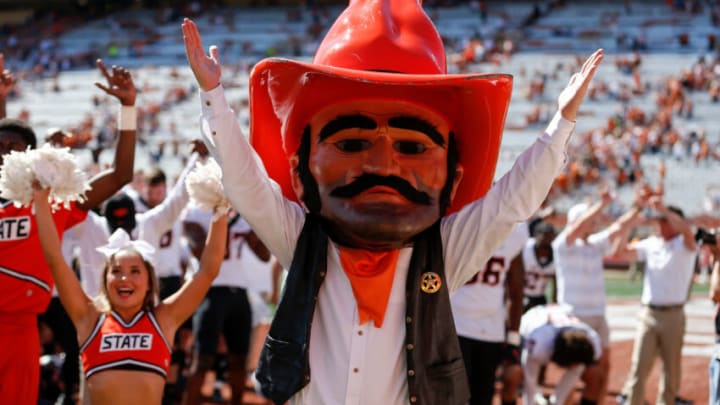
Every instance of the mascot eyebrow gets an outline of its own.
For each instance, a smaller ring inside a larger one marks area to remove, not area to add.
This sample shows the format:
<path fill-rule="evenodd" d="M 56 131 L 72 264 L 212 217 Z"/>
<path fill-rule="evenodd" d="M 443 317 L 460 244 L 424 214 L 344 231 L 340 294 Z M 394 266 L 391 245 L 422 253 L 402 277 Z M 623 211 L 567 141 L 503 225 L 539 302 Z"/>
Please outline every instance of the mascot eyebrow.
<path fill-rule="evenodd" d="M 443 135 L 438 131 L 436 126 L 424 119 L 419 117 L 408 115 L 389 118 L 388 125 L 392 127 L 417 131 L 425 134 L 434 142 L 440 146 L 445 146 L 445 141 Z"/>
<path fill-rule="evenodd" d="M 355 114 L 351 115 L 342 115 L 333 119 L 323 126 L 319 134 L 319 141 L 324 140 L 341 130 L 355 128 L 371 130 L 377 128 L 377 122 L 372 118 L 362 114 Z M 421 132 L 428 136 L 432 141 L 440 146 L 445 146 L 445 141 L 443 136 L 432 123 L 422 118 L 409 115 L 403 115 L 388 119 L 388 125 L 395 128 L 411 130 Z"/>
<path fill-rule="evenodd" d="M 351 115 L 341 115 L 331 120 L 326 124 L 323 127 L 319 133 L 319 141 L 323 141 L 334 134 L 342 130 L 355 128 L 371 130 L 377 128 L 377 124 L 374 119 L 362 114 L 355 114 Z"/>

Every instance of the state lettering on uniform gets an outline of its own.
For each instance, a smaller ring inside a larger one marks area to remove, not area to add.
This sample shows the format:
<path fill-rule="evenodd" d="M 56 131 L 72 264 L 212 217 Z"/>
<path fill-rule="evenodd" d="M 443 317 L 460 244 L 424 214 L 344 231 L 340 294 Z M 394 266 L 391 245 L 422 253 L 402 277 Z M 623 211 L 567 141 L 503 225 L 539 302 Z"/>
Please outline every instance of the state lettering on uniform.
<path fill-rule="evenodd" d="M 152 346 L 152 334 L 146 333 L 115 333 L 113 334 L 106 334 L 102 335 L 101 342 L 100 352 L 106 352 L 122 350 L 150 350 Z"/>
<path fill-rule="evenodd" d="M 21 217 L 12 217 L 0 219 L 0 240 L 5 241 L 10 241 L 24 239 L 29 237 L 31 227 L 30 224 L 30 216 L 23 216 Z"/>

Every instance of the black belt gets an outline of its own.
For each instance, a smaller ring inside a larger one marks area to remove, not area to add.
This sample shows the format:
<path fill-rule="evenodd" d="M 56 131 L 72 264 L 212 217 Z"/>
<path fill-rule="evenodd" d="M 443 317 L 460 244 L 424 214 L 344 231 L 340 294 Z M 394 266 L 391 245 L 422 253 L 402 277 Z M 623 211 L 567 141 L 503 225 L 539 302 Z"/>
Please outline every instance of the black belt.
<path fill-rule="evenodd" d="M 684 306 L 684 302 L 683 304 L 661 305 L 649 304 L 645 304 L 645 306 L 653 310 L 664 311 L 668 311 L 678 309 L 682 309 Z"/>
<path fill-rule="evenodd" d="M 245 293 L 246 289 L 242 287 L 232 286 L 211 286 L 210 288 L 215 291 L 221 291 L 233 293 Z"/>

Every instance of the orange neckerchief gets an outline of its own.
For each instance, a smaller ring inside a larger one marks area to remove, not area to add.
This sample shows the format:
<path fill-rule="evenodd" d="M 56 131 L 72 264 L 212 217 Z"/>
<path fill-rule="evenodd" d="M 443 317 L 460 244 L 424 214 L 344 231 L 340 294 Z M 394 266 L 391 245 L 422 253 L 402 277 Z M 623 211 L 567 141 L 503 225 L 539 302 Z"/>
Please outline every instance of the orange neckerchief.
<path fill-rule="evenodd" d="M 339 255 L 341 264 L 349 280 L 358 306 L 359 320 L 360 325 L 372 319 L 378 329 L 382 326 L 392 286 L 399 250 L 385 251 L 380 252 L 339 247 Z"/>

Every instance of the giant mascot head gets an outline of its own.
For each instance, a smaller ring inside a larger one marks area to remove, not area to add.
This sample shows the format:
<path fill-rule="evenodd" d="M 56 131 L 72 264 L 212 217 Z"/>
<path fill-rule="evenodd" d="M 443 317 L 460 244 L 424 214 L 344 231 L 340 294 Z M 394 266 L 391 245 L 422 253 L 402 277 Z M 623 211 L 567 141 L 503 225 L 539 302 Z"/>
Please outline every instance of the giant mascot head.
<path fill-rule="evenodd" d="M 346 246 L 379 249 L 402 246 L 439 219 L 482 197 L 490 187 L 494 174 L 512 87 L 512 76 L 500 74 L 447 74 L 445 50 L 439 34 L 418 0 L 351 0 L 322 41 L 311 63 L 275 58 L 265 59 L 255 66 L 250 79 L 250 141 L 262 160 L 270 177 L 280 185 L 286 197 L 302 202 L 308 210 L 323 219 L 333 240 Z"/>

